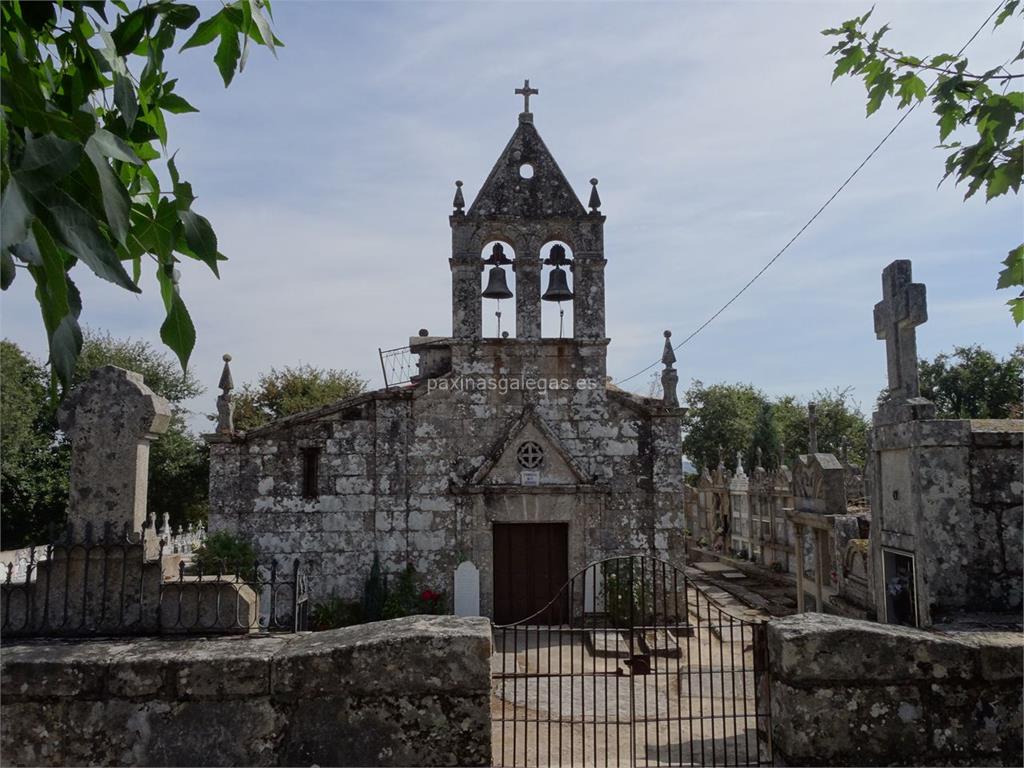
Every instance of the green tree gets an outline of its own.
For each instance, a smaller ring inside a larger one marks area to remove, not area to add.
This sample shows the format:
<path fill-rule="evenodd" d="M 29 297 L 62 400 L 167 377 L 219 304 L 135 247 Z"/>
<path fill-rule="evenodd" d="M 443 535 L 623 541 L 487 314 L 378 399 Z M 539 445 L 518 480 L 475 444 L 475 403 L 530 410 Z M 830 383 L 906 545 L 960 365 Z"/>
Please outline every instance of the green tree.
<path fill-rule="evenodd" d="M 935 403 L 939 418 L 961 419 L 1021 418 L 1021 392 L 1024 373 L 1024 345 L 1019 345 L 1011 355 L 1001 361 L 993 354 L 977 345 L 953 348 L 952 353 L 940 353 L 931 361 L 921 359 L 919 369 L 921 395 Z"/>
<path fill-rule="evenodd" d="M 699 380 L 694 380 L 684 396 L 689 409 L 683 419 L 684 438 L 683 451 L 698 469 L 717 467 L 720 456 L 728 468 L 735 469 L 737 450 L 747 454 L 751 447 L 755 424 L 764 405 L 768 401 L 763 392 L 749 384 L 717 384 L 706 386 Z"/>
<path fill-rule="evenodd" d="M 838 388 L 816 391 L 810 400 L 816 403 L 816 427 L 818 451 L 841 455 L 845 444 L 850 462 L 863 465 L 866 454 L 866 437 L 869 424 L 858 404 L 853 401 L 850 388 Z M 773 411 L 780 439 L 785 445 L 787 463 L 791 466 L 795 457 L 809 451 L 809 418 L 807 404 L 791 396 L 783 396 L 776 402 Z"/>
<path fill-rule="evenodd" d="M 1024 92 L 1009 90 L 1012 83 L 1024 75 L 1011 73 L 1007 66 L 1024 59 L 1024 44 L 1010 61 L 981 69 L 973 68 L 963 53 L 916 56 L 882 45 L 882 38 L 891 30 L 887 24 L 870 33 L 865 27 L 872 11 L 821 33 L 839 39 L 829 52 L 837 58 L 832 81 L 843 75 L 862 78 L 867 92 L 867 113 L 870 117 L 888 98 L 898 99 L 898 108 L 904 109 L 930 98 L 938 127 L 940 146 L 951 151 L 946 158 L 944 179 L 953 175 L 957 184 L 967 181 L 966 200 L 984 186 L 986 200 L 1020 189 L 1024 169 Z M 1020 294 L 1007 302 L 1018 326 L 1024 321 L 1024 243 L 1009 251 L 995 287 L 1019 290 Z M 993 23 L 993 30 L 1015 15 L 1024 14 L 1021 0 L 1005 0 Z M 931 85 L 926 85 L 925 78 L 935 77 Z"/>
<path fill-rule="evenodd" d="M 51 370 L 65 390 L 70 387 L 83 341 L 78 321 L 83 301 L 70 272 L 81 261 L 97 276 L 138 294 L 144 255 L 153 261 L 166 314 L 159 335 L 185 368 L 195 341 L 195 329 L 180 293 L 178 264 L 182 258 L 203 261 L 216 276 L 222 256 L 211 223 L 192 208 L 195 199 L 190 183 L 180 178 L 172 155 L 168 156 L 166 115 L 198 111 L 175 90 L 177 82 L 165 68 L 165 56 L 179 33 L 191 29 L 201 17 L 197 7 L 169 0 L 141 3 L 132 11 L 123 0 L 68 3 L 41 0 L 36 2 L 2 2 L 0 32 L 0 189 L 0 288 L 9 289 L 20 267 L 31 277 L 48 339 Z M 267 0 L 234 0 L 200 23 L 180 51 L 218 41 L 214 59 L 226 86 L 243 66 L 250 41 L 274 49 Z M 165 169 L 170 186 L 159 181 Z"/>
<path fill-rule="evenodd" d="M 0 516 L 0 548 L 12 548 L 43 541 L 48 525 L 63 521 L 67 495 L 68 453 L 59 449 L 55 439 L 56 431 L 54 406 L 46 396 L 48 374 L 45 368 L 34 361 L 15 344 L 5 339 L 0 342 L 0 369 L 3 379 L 0 388 Z"/>
<path fill-rule="evenodd" d="M 761 449 L 760 465 L 767 470 L 778 468 L 779 460 L 780 441 L 774 415 L 774 406 L 768 402 L 763 402 L 754 425 L 750 446 L 746 456 L 746 465 L 750 468 L 757 466 L 757 448 Z"/>
<path fill-rule="evenodd" d="M 235 427 L 241 430 L 253 429 L 274 420 L 290 415 L 314 409 L 363 392 L 367 383 L 352 371 L 320 368 L 309 365 L 302 365 L 295 367 L 273 368 L 267 373 L 261 374 L 256 385 L 245 385 L 235 397 Z"/>

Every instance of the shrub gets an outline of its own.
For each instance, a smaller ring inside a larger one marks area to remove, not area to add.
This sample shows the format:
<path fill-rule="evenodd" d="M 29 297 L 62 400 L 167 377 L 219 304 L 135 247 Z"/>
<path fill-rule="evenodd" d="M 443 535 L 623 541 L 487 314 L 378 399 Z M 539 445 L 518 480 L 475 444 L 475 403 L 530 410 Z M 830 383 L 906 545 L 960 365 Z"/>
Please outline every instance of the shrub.
<path fill-rule="evenodd" d="M 365 583 L 362 604 L 362 613 L 365 621 L 371 622 L 380 620 L 383 616 L 387 590 L 379 559 L 379 555 L 375 553 L 369 576 Z"/>
<path fill-rule="evenodd" d="M 250 543 L 233 534 L 223 530 L 208 535 L 205 541 L 193 554 L 192 561 L 195 568 L 207 574 L 221 572 L 225 574 L 248 576 L 254 572 L 256 561 L 255 553 Z"/>
<path fill-rule="evenodd" d="M 428 589 L 418 591 L 415 568 L 408 564 L 406 568 L 398 578 L 396 588 L 387 592 L 381 618 L 390 619 L 406 616 L 426 614 L 439 614 L 445 611 L 445 603 L 444 594 Z"/>
<path fill-rule="evenodd" d="M 313 631 L 320 631 L 359 624 L 363 622 L 363 605 L 358 601 L 341 599 L 334 594 L 322 602 L 314 603 L 310 613 L 310 626 Z"/>

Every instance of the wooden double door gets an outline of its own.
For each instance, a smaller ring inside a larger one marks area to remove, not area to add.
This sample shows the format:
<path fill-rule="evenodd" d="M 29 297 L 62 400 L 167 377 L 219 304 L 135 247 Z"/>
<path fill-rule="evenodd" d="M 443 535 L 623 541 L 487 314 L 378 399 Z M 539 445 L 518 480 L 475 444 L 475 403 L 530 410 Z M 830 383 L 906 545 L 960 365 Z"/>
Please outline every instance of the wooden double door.
<path fill-rule="evenodd" d="M 567 620 L 568 595 L 558 595 L 569 579 L 568 566 L 568 523 L 494 523 L 493 528 L 493 574 L 494 620 L 496 624 L 510 624 L 530 618 L 530 624 L 561 624 Z"/>

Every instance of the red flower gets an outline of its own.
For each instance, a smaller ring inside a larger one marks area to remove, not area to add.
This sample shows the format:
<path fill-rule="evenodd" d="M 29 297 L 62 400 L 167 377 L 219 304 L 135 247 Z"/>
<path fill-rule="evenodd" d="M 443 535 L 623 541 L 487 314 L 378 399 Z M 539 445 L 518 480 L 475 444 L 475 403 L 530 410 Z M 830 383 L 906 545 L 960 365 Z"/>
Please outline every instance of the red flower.
<path fill-rule="evenodd" d="M 421 594 L 421 599 L 425 602 L 434 602 L 441 596 L 437 593 L 436 593 L 429 589 L 425 589 Z"/>

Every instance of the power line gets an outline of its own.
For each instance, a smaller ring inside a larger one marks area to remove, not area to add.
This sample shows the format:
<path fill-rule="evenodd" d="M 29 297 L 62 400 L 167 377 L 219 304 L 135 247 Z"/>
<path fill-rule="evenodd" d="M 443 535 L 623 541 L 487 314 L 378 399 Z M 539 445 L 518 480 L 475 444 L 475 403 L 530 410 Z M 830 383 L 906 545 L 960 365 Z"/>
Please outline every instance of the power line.
<path fill-rule="evenodd" d="M 922 102 L 917 100 L 897 121 L 865 158 L 780 250 L 735 294 L 703 323 L 672 349 L 679 350 L 708 326 L 753 285 L 789 248 L 847 186 L 873 157 L 893 134 Z M 1002 7 L 1005 0 L 1001 0 L 980 26 L 963 45 L 956 55 L 960 57 Z M 614 383 L 617 385 L 624 384 L 660 364 L 660 359 L 633 374 Z M 937 78 L 933 81 L 932 86 L 937 82 Z"/>

